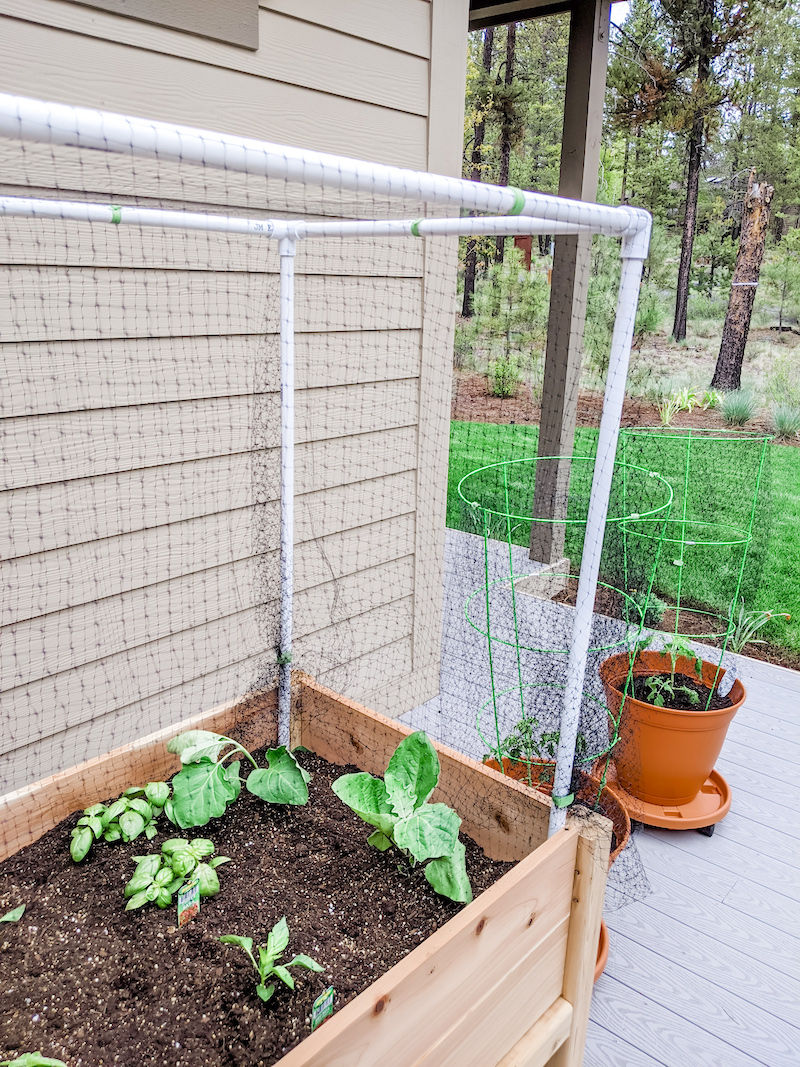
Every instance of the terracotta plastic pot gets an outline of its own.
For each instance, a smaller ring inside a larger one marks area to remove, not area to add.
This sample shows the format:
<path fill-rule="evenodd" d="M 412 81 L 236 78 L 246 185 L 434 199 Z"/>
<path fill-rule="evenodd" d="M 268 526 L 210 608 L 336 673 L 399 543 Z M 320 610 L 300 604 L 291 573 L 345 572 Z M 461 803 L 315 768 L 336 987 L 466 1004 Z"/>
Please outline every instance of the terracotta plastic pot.
<path fill-rule="evenodd" d="M 600 810 L 603 815 L 611 820 L 616 838 L 616 844 L 610 855 L 609 868 L 627 844 L 631 831 L 630 818 L 622 799 L 612 786 L 606 784 L 603 788 Z M 555 764 L 550 761 L 540 764 L 530 764 L 530 775 L 532 787 L 548 796 L 552 794 L 552 783 Z M 600 779 L 582 771 L 576 798 L 591 806 L 595 803 L 601 784 Z M 502 772 L 508 776 L 527 784 L 529 780 L 529 769 L 527 763 L 504 758 Z M 495 759 L 486 759 L 485 764 L 495 770 L 502 770 Z"/>
<path fill-rule="evenodd" d="M 735 680 L 729 694 L 733 706 L 717 710 L 679 710 L 657 707 L 629 696 L 623 701 L 623 692 L 629 669 L 628 653 L 618 653 L 605 660 L 598 669 L 605 689 L 609 712 L 619 723 L 619 739 L 613 751 L 618 783 L 627 793 L 646 803 L 678 806 L 692 802 L 711 773 L 721 750 L 731 721 L 746 699 L 746 692 L 740 680 Z M 632 673 L 637 678 L 671 671 L 671 657 L 660 652 L 647 651 L 637 654 Z M 716 682 L 718 667 L 702 660 L 702 682 L 710 688 Z M 695 677 L 694 660 L 678 656 L 675 672 Z M 726 674 L 720 669 L 718 681 Z"/>

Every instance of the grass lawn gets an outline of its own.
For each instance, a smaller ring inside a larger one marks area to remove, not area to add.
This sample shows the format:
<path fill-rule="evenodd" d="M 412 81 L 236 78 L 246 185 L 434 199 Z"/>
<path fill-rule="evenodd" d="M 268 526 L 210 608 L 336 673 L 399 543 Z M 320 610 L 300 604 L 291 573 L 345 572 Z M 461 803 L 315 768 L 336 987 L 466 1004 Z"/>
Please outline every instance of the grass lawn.
<path fill-rule="evenodd" d="M 791 622 L 775 622 L 759 635 L 800 653 L 800 448 L 769 445 L 769 471 L 772 496 L 772 530 L 760 583 L 747 598 L 747 610 L 785 611 L 792 615 Z M 457 492 L 459 480 L 474 469 L 503 460 L 516 460 L 537 455 L 538 427 L 532 426 L 454 422 L 451 427 L 447 522 L 448 527 L 478 532 Z M 713 565 L 726 566 L 726 549 L 696 550 L 694 569 L 685 571 L 685 589 L 693 588 L 698 600 L 713 602 Z M 723 466 L 722 477 L 715 468 L 713 491 L 719 495 L 710 507 L 724 513 L 727 500 L 736 499 L 735 449 L 730 449 L 719 461 Z M 597 430 L 580 428 L 576 434 L 575 455 L 593 455 L 597 438 Z M 663 592 L 667 597 L 671 591 L 663 584 L 675 573 L 662 568 L 659 572 Z M 514 542 L 527 543 L 528 529 L 520 528 Z M 654 459 L 650 466 L 669 477 L 669 470 Z M 671 479 L 677 494 L 681 490 L 681 478 Z M 723 468 L 726 463 L 731 465 L 728 479 Z M 505 537 L 504 531 L 499 527 L 494 536 Z M 749 487 L 745 484 L 740 491 L 744 497 Z M 484 486 L 488 486 L 491 477 L 485 475 Z M 495 500 L 502 493 L 495 487 Z"/>

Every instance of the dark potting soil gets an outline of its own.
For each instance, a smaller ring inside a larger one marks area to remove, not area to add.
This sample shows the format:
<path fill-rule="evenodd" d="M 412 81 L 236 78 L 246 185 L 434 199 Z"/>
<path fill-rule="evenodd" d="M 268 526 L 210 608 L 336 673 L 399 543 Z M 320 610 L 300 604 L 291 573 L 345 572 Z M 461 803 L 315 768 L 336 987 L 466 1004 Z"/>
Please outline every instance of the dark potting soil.
<path fill-rule="evenodd" d="M 676 672 L 674 679 L 675 695 L 674 699 L 664 693 L 666 706 L 675 710 L 691 711 L 717 710 L 731 707 L 734 703 L 728 695 L 722 696 L 716 691 L 712 694 L 709 703 L 709 688 L 689 676 Z M 648 694 L 647 681 L 646 677 L 635 677 L 632 684 L 633 694 L 636 699 L 652 704 Z M 693 703 L 681 689 L 687 689 L 695 693 L 698 699 L 697 703 Z M 672 679 L 668 672 L 647 677 L 666 678 Z"/>
<path fill-rule="evenodd" d="M 411 872 L 394 849 L 382 854 L 365 843 L 371 830 L 330 791 L 330 783 L 344 771 L 306 752 L 298 758 L 312 774 L 309 804 L 300 808 L 271 807 L 245 790 L 224 816 L 203 827 L 183 832 L 161 820 L 165 833 L 128 844 L 97 844 L 79 866 L 69 858 L 70 834 L 79 812 L 0 865 L 0 915 L 24 902 L 27 909 L 19 922 L 0 925 L 0 1059 L 34 1049 L 65 1060 L 69 1067 L 162 1067 L 268 1067 L 309 1034 L 312 1002 L 327 986 L 334 986 L 337 1011 L 463 907 L 435 894 L 418 868 Z M 179 932 L 174 907 L 162 912 L 152 905 L 126 913 L 122 890 L 135 868 L 131 857 L 158 851 L 165 838 L 208 837 L 232 862 L 219 867 L 220 894 L 203 901 L 200 914 Z M 252 937 L 255 944 L 265 944 L 271 927 L 285 914 L 291 934 L 286 957 L 305 952 L 326 967 L 322 975 L 295 968 L 295 992 L 278 982 L 274 996 L 266 1005 L 255 995 L 256 973 L 242 949 L 218 942 L 223 933 Z M 476 897 L 513 865 L 489 861 L 475 843 L 466 838 L 467 867 Z"/>

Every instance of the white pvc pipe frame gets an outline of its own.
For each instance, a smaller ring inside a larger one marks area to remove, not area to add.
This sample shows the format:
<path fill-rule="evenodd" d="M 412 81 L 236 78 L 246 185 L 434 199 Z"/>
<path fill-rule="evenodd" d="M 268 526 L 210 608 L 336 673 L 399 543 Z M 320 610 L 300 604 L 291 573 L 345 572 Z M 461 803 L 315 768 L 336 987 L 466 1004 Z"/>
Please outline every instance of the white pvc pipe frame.
<path fill-rule="evenodd" d="M 281 463 L 281 572 L 279 710 L 279 743 L 288 744 L 291 687 L 294 469 L 294 257 L 297 241 L 316 237 L 425 236 L 598 233 L 622 238 L 622 271 L 579 581 L 553 790 L 549 834 L 564 827 L 572 776 L 594 602 L 643 263 L 649 248 L 651 216 L 641 209 L 606 206 L 324 154 L 221 133 L 0 93 L 0 132 L 2 136 L 139 157 L 194 164 L 316 186 L 407 199 L 506 217 L 307 222 L 229 217 L 111 205 L 10 197 L 0 198 L 0 215 L 254 234 L 280 240 Z"/>

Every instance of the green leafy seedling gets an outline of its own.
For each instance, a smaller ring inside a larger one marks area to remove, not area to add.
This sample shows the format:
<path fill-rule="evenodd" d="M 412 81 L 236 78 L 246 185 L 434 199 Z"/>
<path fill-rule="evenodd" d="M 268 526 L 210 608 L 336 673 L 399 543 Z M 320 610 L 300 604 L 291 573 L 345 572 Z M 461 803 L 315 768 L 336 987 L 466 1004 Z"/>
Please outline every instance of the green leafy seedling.
<path fill-rule="evenodd" d="M 153 901 L 162 909 L 171 906 L 173 894 L 191 879 L 197 878 L 199 882 L 199 893 L 201 897 L 214 896 L 221 890 L 216 868 L 231 860 L 227 857 L 218 857 L 202 862 L 213 854 L 215 845 L 207 839 L 197 838 L 191 841 L 183 839 L 171 839 L 163 844 L 161 854 L 133 857 L 137 862 L 137 867 L 131 879 L 125 886 L 124 895 L 128 902 L 125 910 L 135 910 Z"/>
<path fill-rule="evenodd" d="M 235 755 L 244 756 L 254 768 L 247 780 L 247 787 L 250 792 L 270 803 L 303 805 L 308 799 L 307 784 L 311 776 L 299 766 L 294 756 L 283 746 L 266 752 L 267 768 L 262 770 L 246 749 L 231 738 L 202 730 L 191 730 L 177 736 L 168 743 L 168 750 L 181 756 L 182 769 L 172 780 L 173 797 L 166 811 L 182 829 L 205 825 L 213 818 L 220 817 L 241 793 L 240 759 L 225 765 L 226 760 Z"/>
<path fill-rule="evenodd" d="M 87 807 L 71 835 L 70 853 L 73 860 L 78 863 L 87 855 L 95 841 L 115 842 L 121 840 L 127 842 L 134 840 L 143 834 L 150 840 L 158 833 L 156 821 L 170 801 L 170 786 L 163 782 L 152 782 L 143 787 L 133 787 L 125 790 L 120 797 L 109 805 L 97 804 Z"/>
<path fill-rule="evenodd" d="M 45 1057 L 40 1051 L 23 1053 L 13 1060 L 6 1060 L 0 1061 L 0 1067 L 68 1067 L 63 1060 L 53 1058 Z"/>
<path fill-rule="evenodd" d="M 138 858 L 137 867 L 131 879 L 125 886 L 124 895 L 127 900 L 126 911 L 135 910 L 151 902 L 156 903 L 159 908 L 164 909 L 171 905 L 173 895 L 185 881 L 183 876 L 176 876 L 169 864 L 165 864 L 161 855 L 155 854 Z"/>
<path fill-rule="evenodd" d="M 22 904 L 6 913 L 0 917 L 0 922 L 14 923 L 20 920 L 25 911 L 26 905 Z"/>
<path fill-rule="evenodd" d="M 0 1061 L 0 1067 L 68 1067 L 63 1060 L 45 1057 L 40 1051 L 24 1053 L 12 1060 L 11 1059 Z"/>
<path fill-rule="evenodd" d="M 275 990 L 275 982 L 267 984 L 269 978 L 275 976 L 291 989 L 295 987 L 294 978 L 289 972 L 289 968 L 297 966 L 319 973 L 325 970 L 322 966 L 305 954 L 295 955 L 291 961 L 282 965 L 277 962 L 288 945 L 289 939 L 289 931 L 286 918 L 282 917 L 273 927 L 269 934 L 266 947 L 257 946 L 258 962 L 253 954 L 253 942 L 251 938 L 234 935 L 222 935 L 219 940 L 223 943 L 237 945 L 246 952 L 258 975 L 256 993 L 266 1003 L 272 996 Z"/>
<path fill-rule="evenodd" d="M 465 848 L 458 836 L 461 820 L 454 810 L 442 803 L 432 804 L 428 802 L 438 782 L 440 767 L 436 752 L 425 732 L 419 731 L 404 739 L 392 755 L 383 780 L 364 773 L 344 775 L 333 782 L 332 787 L 337 796 L 376 831 L 368 839 L 368 843 L 382 851 L 394 846 L 402 851 L 411 864 L 427 862 L 424 872 L 426 879 L 439 894 L 460 902 L 468 902 L 473 898 L 465 864 Z"/>

